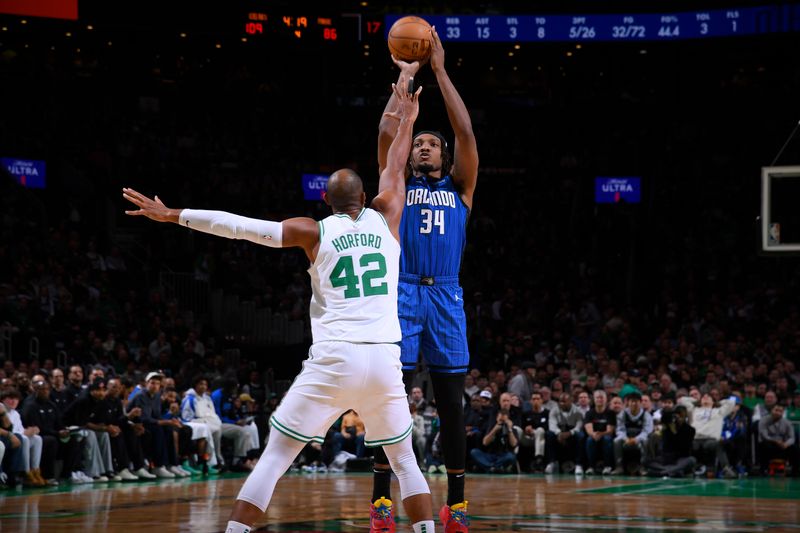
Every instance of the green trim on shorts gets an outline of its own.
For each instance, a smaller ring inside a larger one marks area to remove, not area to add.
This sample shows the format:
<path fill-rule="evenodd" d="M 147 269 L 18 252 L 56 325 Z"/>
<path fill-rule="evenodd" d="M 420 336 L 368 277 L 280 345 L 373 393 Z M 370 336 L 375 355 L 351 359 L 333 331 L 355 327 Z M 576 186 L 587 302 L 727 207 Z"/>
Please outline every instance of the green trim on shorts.
<path fill-rule="evenodd" d="M 275 419 L 274 415 L 270 420 L 270 425 L 282 433 L 289 437 L 302 442 L 306 443 L 310 441 L 314 441 L 322 444 L 324 441 L 324 437 L 317 436 L 311 437 L 306 436 L 299 433 L 287 427 Z"/>
<path fill-rule="evenodd" d="M 406 430 L 399 436 L 394 437 L 375 441 L 369 441 L 365 440 L 365 446 L 370 447 L 375 447 L 388 445 L 395 444 L 403 440 L 411 434 L 413 426 L 413 421 Z"/>

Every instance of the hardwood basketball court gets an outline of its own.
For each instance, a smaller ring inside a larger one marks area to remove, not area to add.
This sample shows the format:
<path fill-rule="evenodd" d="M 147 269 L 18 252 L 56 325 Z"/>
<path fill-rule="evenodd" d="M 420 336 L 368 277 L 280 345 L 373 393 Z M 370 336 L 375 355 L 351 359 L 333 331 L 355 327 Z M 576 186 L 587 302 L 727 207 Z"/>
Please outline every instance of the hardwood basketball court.
<path fill-rule="evenodd" d="M 642 478 L 582 478 L 567 476 L 506 476 L 470 475 L 467 484 L 472 531 L 578 531 L 595 530 L 631 532 L 648 531 L 726 531 L 747 532 L 800 531 L 800 480 L 781 478 L 726 480 L 666 480 Z M 36 532 L 92 531 L 125 532 L 143 531 L 215 533 L 223 531 L 231 505 L 244 479 L 240 474 L 214 478 L 69 486 L 47 489 L 8 491 L 0 493 L 0 532 Z M 368 530 L 368 503 L 371 492 L 371 474 L 289 474 L 280 481 L 267 515 L 254 531 L 297 532 L 359 532 Z M 444 475 L 428 475 L 437 507 L 447 489 Z M 402 520 L 403 510 L 399 509 L 398 531 L 410 531 L 410 525 Z M 396 481 L 392 491 L 398 496 Z"/>

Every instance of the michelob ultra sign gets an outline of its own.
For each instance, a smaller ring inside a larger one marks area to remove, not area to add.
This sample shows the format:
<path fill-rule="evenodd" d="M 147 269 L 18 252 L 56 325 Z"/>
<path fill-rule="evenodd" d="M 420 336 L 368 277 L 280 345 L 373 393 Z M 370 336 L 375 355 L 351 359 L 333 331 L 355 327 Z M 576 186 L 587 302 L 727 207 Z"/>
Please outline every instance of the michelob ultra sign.
<path fill-rule="evenodd" d="M 29 188 L 45 188 L 46 166 L 45 161 L 17 159 L 15 158 L 0 158 L 0 165 L 22 185 Z"/>
<path fill-rule="evenodd" d="M 305 200 L 322 200 L 322 193 L 327 191 L 327 185 L 329 177 L 327 174 L 302 174 L 302 182 Z"/>
<path fill-rule="evenodd" d="M 641 181 L 640 177 L 596 177 L 595 184 L 595 197 L 596 203 L 639 203 L 641 198 Z"/>

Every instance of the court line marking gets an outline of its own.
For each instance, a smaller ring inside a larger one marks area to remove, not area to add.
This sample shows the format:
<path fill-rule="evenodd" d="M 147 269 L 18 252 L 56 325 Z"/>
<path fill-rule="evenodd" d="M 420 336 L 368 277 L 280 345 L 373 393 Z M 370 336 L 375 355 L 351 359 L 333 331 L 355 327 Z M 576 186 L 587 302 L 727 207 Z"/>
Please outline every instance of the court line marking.
<path fill-rule="evenodd" d="M 758 532 L 765 531 L 764 527 L 752 526 L 733 526 L 722 524 L 711 524 L 707 523 L 699 524 L 630 524 L 626 525 L 614 524 L 598 524 L 594 523 L 588 524 L 584 522 L 557 522 L 553 523 L 545 521 L 537 522 L 513 522 L 516 531 L 519 528 L 529 528 L 539 530 L 560 531 L 567 527 L 569 531 L 576 530 L 586 530 L 587 528 L 605 530 L 614 530 L 619 531 L 622 526 L 624 531 L 628 529 L 641 530 L 663 531 L 666 529 L 673 531 L 677 529 L 688 531 L 707 531 Z"/>
<path fill-rule="evenodd" d="M 113 490 L 131 491 L 137 488 L 146 487 L 167 487 L 176 488 L 190 484 L 215 482 L 233 479 L 244 479 L 247 475 L 243 473 L 226 473 L 224 477 L 216 475 L 210 478 L 206 477 L 192 476 L 192 478 L 171 479 L 143 480 L 136 482 L 104 482 L 89 484 L 73 485 L 69 482 L 65 482 L 58 486 L 45 488 L 24 488 L 18 492 L 0 492 L 0 502 L 6 499 L 26 498 L 30 496 L 61 496 L 65 494 L 95 491 L 102 492 Z"/>
<path fill-rule="evenodd" d="M 597 486 L 574 490 L 573 492 L 577 493 L 604 494 L 604 491 L 608 491 L 622 489 L 626 487 L 646 487 L 663 486 L 663 480 L 657 480 L 659 481 L 654 481 L 642 483 L 643 482 L 622 483 L 598 487 Z"/>
<path fill-rule="evenodd" d="M 695 492 L 688 494 L 669 494 L 669 492 L 702 486 L 719 485 L 724 485 L 728 487 L 737 487 L 730 482 L 735 480 L 713 479 L 702 479 L 684 478 L 682 479 L 675 479 L 655 481 L 648 483 L 625 483 L 593 488 L 579 489 L 572 492 L 584 494 L 598 494 L 614 496 L 624 496 L 664 491 L 663 496 L 682 496 L 708 498 L 750 498 L 751 494 L 739 494 L 735 491 L 728 494 L 699 494 Z M 765 498 L 769 500 L 796 500 L 792 497 L 788 496 L 784 498 Z"/>
<path fill-rule="evenodd" d="M 645 493 L 663 490 L 666 491 L 676 489 L 681 489 L 685 488 L 685 484 L 669 484 L 663 485 L 651 486 L 639 489 L 636 489 L 628 491 L 624 491 L 611 494 L 613 496 L 625 496 L 635 494 L 643 494 Z"/>
<path fill-rule="evenodd" d="M 584 523 L 584 527 L 593 526 L 598 522 L 617 523 L 617 528 L 621 524 L 628 524 L 632 525 L 643 522 L 648 522 L 668 524 L 672 526 L 693 526 L 716 525 L 723 529 L 728 529 L 732 527 L 781 528 L 800 529 L 800 524 L 793 523 L 775 522 L 760 520 L 733 520 L 709 519 L 693 517 L 626 515 L 582 515 L 553 513 L 548 514 L 486 515 L 473 515 L 469 518 L 477 522 L 486 521 L 547 521 L 555 523 L 559 521 L 579 521 Z M 591 525 L 585 522 L 593 522 Z"/>

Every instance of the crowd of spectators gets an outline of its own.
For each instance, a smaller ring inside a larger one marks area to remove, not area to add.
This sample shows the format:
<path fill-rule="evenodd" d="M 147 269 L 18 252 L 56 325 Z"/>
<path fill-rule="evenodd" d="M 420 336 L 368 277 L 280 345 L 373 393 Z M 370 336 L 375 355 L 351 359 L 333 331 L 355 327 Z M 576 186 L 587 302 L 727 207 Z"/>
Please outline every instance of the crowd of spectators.
<path fill-rule="evenodd" d="M 448 46 L 447 64 L 472 113 L 482 164 L 462 270 L 473 369 L 464 392 L 470 460 L 477 470 L 738 475 L 798 461 L 795 433 L 786 428 L 799 420 L 800 272 L 796 258 L 758 258 L 753 240 L 759 167 L 766 164 L 791 125 L 778 120 L 800 85 L 798 67 L 770 53 L 792 41 L 791 36 L 706 43 L 702 49 L 689 42 L 573 50 L 567 60 L 561 48 L 522 49 L 510 60 L 504 47 Z M 353 61 L 339 61 L 344 49 L 302 48 L 292 58 L 247 47 L 206 50 L 203 44 L 174 46 L 163 38 L 131 45 L 83 42 L 80 52 L 51 42 L 47 31 L 24 47 L 10 31 L 0 57 L 2 78 L 28 81 L 11 85 L 2 105 L 0 143 L 12 156 L 48 160 L 48 186 L 43 192 L 20 188 L 7 174 L 0 179 L 0 307 L 3 408 L 0 431 L 6 480 L 39 484 L 60 474 L 74 481 L 195 469 L 231 464 L 247 470 L 268 432 L 267 417 L 281 397 L 275 381 L 294 377 L 287 369 L 270 370 L 292 347 L 238 345 L 185 302 L 166 296 L 157 274 L 166 270 L 185 272 L 290 319 L 307 321 L 308 297 L 304 257 L 123 218 L 122 185 L 157 194 L 169 205 L 221 209 L 274 220 L 290 213 L 323 217 L 323 204 L 302 201 L 299 174 L 353 166 L 375 192 L 375 129 L 395 71 L 389 61 L 357 52 Z M 351 413 L 330 430 L 326 445 L 304 451 L 296 466 L 344 468 L 342 459 L 367 455 L 356 414 Z M 415 445 L 422 469 L 442 470 L 435 411 L 423 374 L 409 398 L 415 417 Z M 594 176 L 619 173 L 643 176 L 643 205 L 596 206 L 592 199 Z M 439 128 L 447 122 L 425 69 L 421 127 Z M 243 357 L 232 361 L 224 356 L 227 348 L 241 348 Z M 26 419 L 26 405 L 38 404 L 40 414 Z"/>
<path fill-rule="evenodd" d="M 468 458 L 474 471 L 495 473 L 526 472 L 552 474 L 601 475 L 700 476 L 734 478 L 749 475 L 764 475 L 796 465 L 799 458 L 797 436 L 800 431 L 800 387 L 779 399 L 771 383 L 761 397 L 755 392 L 756 386 L 749 382 L 745 387 L 731 386 L 729 379 L 709 379 L 702 385 L 678 386 L 668 368 L 660 376 L 632 371 L 629 376 L 615 371 L 597 374 L 592 363 L 584 380 L 577 376 L 573 366 L 562 363 L 558 372 L 549 374 L 545 367 L 535 371 L 533 362 L 526 361 L 519 365 L 512 363 L 508 383 L 504 372 L 471 370 L 464 396 Z M 428 402 L 416 386 L 408 399 L 415 421 L 413 437 L 420 467 L 431 473 L 441 472 L 441 458 L 437 450 L 438 420 L 434 402 Z M 793 365 L 788 365 L 794 382 L 799 377 Z M 601 356 L 598 366 L 608 366 Z M 796 467 L 792 474 L 800 475 Z"/>
<path fill-rule="evenodd" d="M 268 399 L 251 387 L 258 401 L 226 379 L 212 393 L 208 392 L 208 378 L 202 375 L 195 376 L 192 388 L 177 393 L 175 379 L 153 370 L 137 382 L 97 365 L 91 366 L 87 376 L 81 364 L 70 365 L 66 383 L 63 369 L 55 366 L 52 359 L 45 359 L 44 365 L 6 362 L 1 372 L 13 376 L 0 378 L 0 478 L 5 486 L 23 485 L 33 487 L 53 486 L 65 481 L 75 484 L 116 481 L 132 481 L 219 474 L 228 470 L 251 471 L 266 439 Z M 230 446 L 225 447 L 223 438 L 230 440 Z"/>
<path fill-rule="evenodd" d="M 471 370 L 464 392 L 467 451 L 473 471 L 495 473 L 538 472 L 548 474 L 602 475 L 711 476 L 730 478 L 787 471 L 799 476 L 800 376 L 791 361 L 782 365 L 788 375 L 773 382 L 752 381 L 741 387 L 731 378 L 712 373 L 698 385 L 672 380 L 682 372 L 678 365 L 668 365 L 662 373 L 615 370 L 602 352 L 586 364 L 568 361 L 571 355 L 558 346 L 549 357 L 540 355 L 549 348 L 544 342 L 537 353 L 543 365 L 528 361 L 510 363 L 508 372 Z M 229 379 L 218 380 L 216 389 L 209 393 L 209 378 L 197 374 L 188 388 L 177 387 L 175 379 L 155 370 L 135 381 L 100 365 L 90 366 L 86 376 L 80 363 L 63 370 L 47 358 L 42 365 L 6 361 L 0 372 L 0 429 L 2 480 L 7 485 L 43 486 L 57 484 L 59 479 L 82 483 L 212 475 L 228 469 L 251 470 L 267 436 L 267 420 L 279 401 L 254 370 L 244 387 Z M 364 444 L 365 428 L 357 413 L 349 411 L 331 427 L 323 444 L 310 443 L 293 466 L 306 472 L 343 471 L 350 460 L 370 456 Z M 414 419 L 412 437 L 420 468 L 430 473 L 443 472 L 435 402 L 426 400 L 422 387 L 412 388 L 408 404 Z M 775 390 L 793 390 L 780 395 Z"/>

